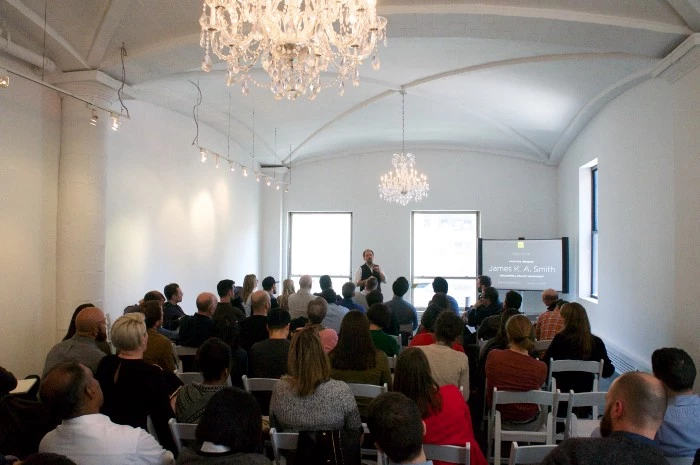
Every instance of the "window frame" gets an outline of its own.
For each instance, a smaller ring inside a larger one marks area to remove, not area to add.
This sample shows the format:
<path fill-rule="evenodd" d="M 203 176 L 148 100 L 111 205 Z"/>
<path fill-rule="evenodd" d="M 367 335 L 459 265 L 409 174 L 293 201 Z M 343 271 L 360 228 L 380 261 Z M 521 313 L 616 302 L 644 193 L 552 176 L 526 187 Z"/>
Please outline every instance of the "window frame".
<path fill-rule="evenodd" d="M 598 249 L 599 230 L 598 226 L 599 220 L 599 209 L 598 205 L 599 195 L 599 188 L 598 165 L 591 166 L 591 232 L 591 250 L 590 297 L 593 299 L 598 299 L 598 260 L 599 256 Z"/>

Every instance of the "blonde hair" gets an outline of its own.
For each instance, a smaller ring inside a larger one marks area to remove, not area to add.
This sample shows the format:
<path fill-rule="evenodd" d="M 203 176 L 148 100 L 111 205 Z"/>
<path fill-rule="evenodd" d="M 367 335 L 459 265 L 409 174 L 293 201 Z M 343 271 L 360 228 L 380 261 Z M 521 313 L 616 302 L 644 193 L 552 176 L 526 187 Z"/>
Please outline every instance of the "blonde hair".
<path fill-rule="evenodd" d="M 304 397 L 313 394 L 318 386 L 322 383 L 330 379 L 330 364 L 329 359 L 322 346 L 318 332 L 314 327 L 302 329 L 295 334 L 292 340 L 288 356 L 288 371 L 289 375 L 287 378 L 295 388 L 299 396 Z"/>
<path fill-rule="evenodd" d="M 294 280 L 290 279 L 284 279 L 282 286 L 282 295 L 279 296 L 277 300 L 280 307 L 286 307 L 288 304 L 288 297 L 296 292 L 295 289 L 295 285 Z"/>
<path fill-rule="evenodd" d="M 257 286 L 257 278 L 255 274 L 247 274 L 244 278 L 242 294 L 241 298 L 244 303 L 246 303 L 248 298 L 253 292 Z"/>
<path fill-rule="evenodd" d="M 506 326 L 506 331 L 509 343 L 518 347 L 529 351 L 534 348 L 534 333 L 532 324 L 526 315 L 519 314 L 510 317 L 507 321 Z"/>
<path fill-rule="evenodd" d="M 120 317 L 113 323 L 111 331 L 111 339 L 114 346 L 119 350 L 124 350 L 128 351 L 135 350 L 141 346 L 147 330 L 145 322 L 145 317 L 143 313 L 133 312 Z"/>

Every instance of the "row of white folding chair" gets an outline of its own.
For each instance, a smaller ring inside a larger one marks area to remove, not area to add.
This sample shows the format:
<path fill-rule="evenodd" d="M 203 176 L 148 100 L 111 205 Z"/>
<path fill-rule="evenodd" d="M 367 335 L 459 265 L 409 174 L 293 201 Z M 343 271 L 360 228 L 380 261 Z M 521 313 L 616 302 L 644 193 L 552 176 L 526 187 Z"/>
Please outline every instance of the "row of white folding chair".
<path fill-rule="evenodd" d="M 565 438 L 576 437 L 591 437 L 593 432 L 600 424 L 598 417 L 598 407 L 605 407 L 605 401 L 606 392 L 596 392 L 574 393 L 572 389 L 569 394 L 564 436 Z M 577 407 L 591 407 L 593 410 L 593 419 L 578 419 L 572 410 Z"/>
<path fill-rule="evenodd" d="M 517 442 L 512 442 L 508 464 L 510 465 L 531 464 L 540 464 L 548 454 L 558 446 L 554 445 L 545 445 L 523 446 L 519 446 Z"/>
<path fill-rule="evenodd" d="M 179 453 L 182 449 L 182 440 L 195 440 L 195 432 L 198 425 L 196 424 L 182 423 L 178 423 L 175 418 L 171 418 L 168 422 L 169 428 L 174 440 L 175 444 Z"/>
<path fill-rule="evenodd" d="M 559 399 L 559 392 L 537 390 L 521 392 L 499 391 L 494 387 L 491 409 L 489 415 L 488 438 L 488 449 L 487 458 L 490 458 L 493 451 L 494 465 L 501 465 L 501 442 L 520 441 L 542 443 L 549 445 L 554 443 L 554 419 Z M 503 421 L 497 407 L 506 404 L 539 404 L 540 413 L 533 426 L 539 426 L 536 431 L 509 430 L 503 429 Z M 545 416 L 542 422 L 541 414 Z"/>

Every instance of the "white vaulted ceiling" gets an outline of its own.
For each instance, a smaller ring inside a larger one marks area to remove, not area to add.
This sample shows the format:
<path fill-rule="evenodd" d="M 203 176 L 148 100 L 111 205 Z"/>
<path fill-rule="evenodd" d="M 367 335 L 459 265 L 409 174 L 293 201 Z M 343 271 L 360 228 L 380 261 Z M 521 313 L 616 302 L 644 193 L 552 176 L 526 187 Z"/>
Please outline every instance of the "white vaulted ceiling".
<path fill-rule="evenodd" d="M 231 140 L 243 157 L 252 151 L 252 114 L 255 109 L 256 158 L 263 163 L 312 161 L 319 158 L 373 151 L 398 152 L 401 142 L 401 87 L 406 89 L 406 144 L 408 148 L 445 148 L 480 151 L 557 164 L 573 138 L 603 104 L 649 76 L 649 70 L 691 34 L 700 30 L 700 7 L 697 0 L 494 0 L 474 1 L 378 0 L 378 12 L 388 18 L 389 47 L 380 49 L 381 70 L 373 71 L 367 62 L 362 66 L 360 87 L 347 86 L 342 98 L 334 88 L 323 90 L 316 100 L 275 101 L 269 91 L 252 87 L 249 96 L 242 95 L 238 87 L 226 88 L 221 64 L 210 73 L 202 73 L 198 20 L 202 5 L 199 0 L 61 0 L 0 0 L 0 21 L 4 20 L 13 42 L 42 54 L 44 50 L 44 16 L 46 12 L 46 55 L 63 72 L 96 68 L 119 80 L 121 73 L 119 48 L 123 42 L 128 50 L 126 61 L 127 82 L 136 97 L 190 116 L 198 93 L 190 81 L 198 82 L 204 96 L 199 118 L 226 135 L 228 123 L 229 93 L 231 97 Z M 276 127 L 278 156 L 274 151 Z"/>

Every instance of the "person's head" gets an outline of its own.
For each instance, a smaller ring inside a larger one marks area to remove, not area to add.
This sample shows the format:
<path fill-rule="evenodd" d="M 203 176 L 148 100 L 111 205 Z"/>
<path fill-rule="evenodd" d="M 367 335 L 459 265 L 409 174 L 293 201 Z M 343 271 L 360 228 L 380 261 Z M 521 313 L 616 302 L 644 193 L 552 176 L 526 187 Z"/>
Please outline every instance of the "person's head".
<path fill-rule="evenodd" d="M 438 292 L 433 295 L 433 296 L 430 301 L 429 304 L 436 304 L 442 308 L 443 309 L 449 309 L 451 308 L 448 298 L 447 300 L 447 296 L 448 295 L 443 292 Z"/>
<path fill-rule="evenodd" d="M 335 292 L 332 288 L 326 288 L 328 289 L 324 289 L 321 293 L 321 297 L 326 300 L 327 303 L 331 304 L 335 304 L 337 300 L 337 296 Z"/>
<path fill-rule="evenodd" d="M 98 381 L 94 378 L 91 370 L 83 365 L 75 361 L 59 364 L 48 372 L 41 383 L 40 390 L 41 401 L 53 417 L 59 420 L 74 418 L 82 415 L 99 413 L 103 400 L 103 394 Z"/>
<path fill-rule="evenodd" d="M 69 458 L 63 455 L 52 453 L 39 453 L 33 454 L 27 457 L 21 462 L 16 462 L 17 464 L 26 465 L 76 465 L 76 463 Z"/>
<path fill-rule="evenodd" d="M 660 379 L 671 393 L 675 395 L 692 391 L 696 376 L 696 368 L 694 362 L 687 352 L 679 348 L 661 348 L 654 351 L 651 358 L 652 368 L 653 373 L 656 378 Z"/>
<path fill-rule="evenodd" d="M 564 324 L 564 328 L 561 332 L 567 335 L 573 346 L 578 348 L 583 358 L 586 358 L 592 351 L 593 338 L 591 332 L 590 323 L 585 308 L 577 302 L 572 302 L 563 305 L 560 311 Z"/>
<path fill-rule="evenodd" d="M 94 307 L 94 304 L 90 303 L 85 303 L 80 305 L 75 309 L 70 321 L 68 330 L 66 334 L 63 339 L 64 341 L 71 338 L 76 332 L 75 323 L 76 318 L 79 312 L 85 308 Z"/>
<path fill-rule="evenodd" d="M 311 276 L 309 275 L 304 275 L 300 277 L 299 282 L 300 289 L 311 290 L 313 284 L 313 280 Z"/>
<path fill-rule="evenodd" d="M 332 287 L 332 281 L 329 275 L 322 275 L 319 279 L 319 285 L 322 291 L 327 289 L 331 289 Z"/>
<path fill-rule="evenodd" d="M 274 294 L 276 293 L 276 284 L 277 282 L 274 277 L 270 276 L 268 276 L 262 280 L 262 288 L 269 293 Z"/>
<path fill-rule="evenodd" d="M 367 249 L 363 251 L 363 259 L 367 265 L 371 267 L 373 264 L 374 253 L 371 249 Z"/>
<path fill-rule="evenodd" d="M 477 291 L 481 293 L 486 287 L 491 287 L 492 282 L 490 277 L 486 275 L 481 275 L 477 277 L 476 283 Z"/>
<path fill-rule="evenodd" d="M 379 303 L 377 304 L 372 304 L 367 311 L 367 317 L 370 323 L 379 327 L 380 328 L 385 330 L 390 328 L 391 324 L 391 313 L 387 306 L 383 304 Z"/>
<path fill-rule="evenodd" d="M 494 304 L 494 303 L 498 302 L 499 296 L 499 294 L 496 288 L 492 287 L 485 287 L 483 290 L 481 295 L 484 300 L 488 301 L 488 305 Z"/>
<path fill-rule="evenodd" d="M 282 290 L 283 288 L 282 294 L 287 296 L 295 293 L 296 292 L 295 288 L 295 284 L 293 279 L 285 279 L 283 282 Z"/>
<path fill-rule="evenodd" d="M 238 388 L 224 388 L 217 392 L 208 402 L 195 432 L 196 439 L 201 442 L 208 442 L 230 448 L 232 453 L 255 453 L 260 452 L 262 445 L 262 419 L 260 407 L 253 395 Z"/>
<path fill-rule="evenodd" d="M 529 318 L 522 314 L 518 314 L 509 318 L 506 323 L 506 332 L 509 344 L 518 348 L 526 350 L 530 350 L 534 348 L 533 332 L 533 328 Z"/>
<path fill-rule="evenodd" d="M 248 297 L 253 293 L 256 288 L 258 283 L 257 278 L 255 274 L 249 274 L 244 277 L 243 286 L 242 296 L 241 297 L 244 302 L 247 302 Z"/>
<path fill-rule="evenodd" d="M 548 307 L 553 304 L 557 304 L 556 303 L 559 299 L 557 291 L 553 289 L 549 288 L 550 289 L 545 289 L 542 293 L 541 298 L 543 303 Z"/>
<path fill-rule="evenodd" d="M 448 345 L 452 345 L 453 343 L 461 340 L 464 324 L 461 318 L 452 311 L 443 311 L 438 316 L 435 323 L 435 336 L 438 342 L 441 342 Z"/>
<path fill-rule="evenodd" d="M 230 346 L 218 338 L 212 337 L 205 341 L 198 349 L 196 355 L 196 361 L 205 382 L 210 383 L 224 381 L 228 378 L 232 358 Z"/>
<path fill-rule="evenodd" d="M 653 376 L 643 372 L 628 372 L 623 374 L 613 382 L 606 396 L 606 403 L 605 412 L 600 423 L 600 430 L 601 436 L 606 437 L 616 431 L 625 431 L 642 435 L 650 439 L 654 439 L 656 433 L 663 420 L 667 404 L 667 397 L 662 382 Z"/>
<path fill-rule="evenodd" d="M 400 392 L 387 392 L 376 397 L 369 405 L 367 412 L 367 425 L 372 434 L 377 449 L 386 454 L 392 463 L 405 463 L 415 461 L 424 456 L 422 446 L 425 427 L 421 417 L 421 413 L 416 403 Z"/>
<path fill-rule="evenodd" d="M 506 308 L 501 314 L 500 321 L 500 325 L 496 337 L 501 340 L 507 342 L 506 324 L 509 318 L 515 315 L 520 314 L 519 310 L 512 308 Z"/>
<path fill-rule="evenodd" d="M 560 299 L 556 302 L 556 306 L 555 308 L 560 310 L 564 305 L 569 303 L 568 301 L 561 299 Z"/>
<path fill-rule="evenodd" d="M 440 292 L 443 293 L 447 294 L 448 290 L 448 285 L 447 280 L 441 277 L 437 277 L 433 279 L 432 285 L 433 291 L 436 293 Z"/>
<path fill-rule="evenodd" d="M 258 290 L 253 293 L 251 299 L 251 309 L 253 314 L 260 315 L 266 315 L 271 307 L 271 300 L 270 295 L 267 291 L 263 290 Z"/>
<path fill-rule="evenodd" d="M 403 297 L 408 291 L 410 286 L 408 281 L 405 277 L 401 276 L 401 277 L 397 278 L 392 285 L 392 290 L 394 295 L 399 297 Z"/>
<path fill-rule="evenodd" d="M 393 384 L 393 390 L 404 394 L 409 398 L 414 400 L 417 404 L 420 410 L 422 419 L 432 415 L 440 412 L 442 408 L 441 398 L 438 394 L 439 390 L 439 386 L 431 376 L 430 366 L 425 353 L 420 349 L 416 347 L 412 347 L 404 350 L 400 353 L 396 362 Z"/>
<path fill-rule="evenodd" d="M 111 333 L 111 340 L 113 345 L 120 351 L 145 351 L 148 338 L 144 314 L 139 312 L 134 312 L 122 316 L 117 319 L 112 326 Z"/>
<path fill-rule="evenodd" d="M 324 351 L 317 331 L 313 328 L 305 328 L 297 332 L 293 336 L 288 355 L 288 374 L 292 379 L 298 395 L 304 397 L 313 393 L 320 384 L 330 379 L 330 363 L 327 355 Z"/>
<path fill-rule="evenodd" d="M 519 310 L 521 306 L 522 302 L 522 295 L 515 291 L 511 290 L 505 294 L 503 309 L 511 308 Z"/>
<path fill-rule="evenodd" d="M 234 281 L 229 279 L 225 279 L 220 281 L 217 285 L 217 293 L 219 297 L 222 301 L 227 301 L 233 297 L 234 289 Z"/>
<path fill-rule="evenodd" d="M 431 333 L 434 333 L 435 327 L 435 322 L 439 314 L 445 310 L 444 308 L 434 303 L 430 303 L 424 312 L 421 319 L 421 324 L 425 330 Z"/>
<path fill-rule="evenodd" d="M 177 283 L 170 283 L 165 286 L 163 292 L 165 297 L 169 302 L 173 303 L 177 303 L 182 301 L 183 293 L 180 287 Z"/>
<path fill-rule="evenodd" d="M 366 295 L 366 299 L 368 306 L 368 307 L 373 305 L 376 304 L 381 303 L 384 301 L 383 294 L 379 291 L 375 289 L 370 292 Z"/>
<path fill-rule="evenodd" d="M 166 300 L 166 299 L 164 295 L 160 292 L 156 290 L 153 290 L 146 293 L 143 298 L 143 302 L 153 301 L 157 301 L 162 307 Z"/>
<path fill-rule="evenodd" d="M 267 316 L 267 325 L 268 331 L 271 336 L 280 332 L 285 332 L 285 339 L 288 332 L 291 319 L 289 312 L 281 308 L 277 307 L 278 308 L 272 308 L 268 311 Z"/>
<path fill-rule="evenodd" d="M 356 284 L 350 281 L 345 283 L 342 287 L 342 294 L 344 299 L 351 299 L 355 294 Z"/>
<path fill-rule="evenodd" d="M 206 315 L 210 317 L 214 314 L 216 308 L 217 302 L 217 297 L 212 293 L 208 292 L 204 292 L 199 294 L 196 300 L 196 304 L 197 312 L 201 314 Z"/>
<path fill-rule="evenodd" d="M 139 306 L 139 311 L 144 314 L 145 318 L 145 323 L 147 328 L 156 328 L 162 324 L 163 317 L 163 313 L 162 308 L 157 301 L 143 301 Z"/>
<path fill-rule="evenodd" d="M 310 324 L 321 324 L 327 313 L 328 309 L 328 304 L 326 300 L 322 297 L 318 297 L 309 302 L 307 309 L 307 314 Z"/>
<path fill-rule="evenodd" d="M 106 317 L 101 309 L 94 307 L 86 307 L 77 314 L 75 324 L 76 330 L 76 334 L 83 336 L 89 337 L 99 342 L 106 341 Z"/>
<path fill-rule="evenodd" d="M 374 368 L 376 364 L 376 351 L 373 345 L 370 333 L 370 324 L 368 319 L 365 314 L 359 311 L 350 311 L 343 318 L 338 336 L 338 341 L 336 346 L 330 353 L 331 364 L 332 368 L 340 370 L 350 370 L 361 371 Z"/>
<path fill-rule="evenodd" d="M 377 289 L 378 287 L 379 282 L 376 277 L 372 276 L 366 280 L 364 287 L 365 292 L 368 293 L 372 291 Z"/>

